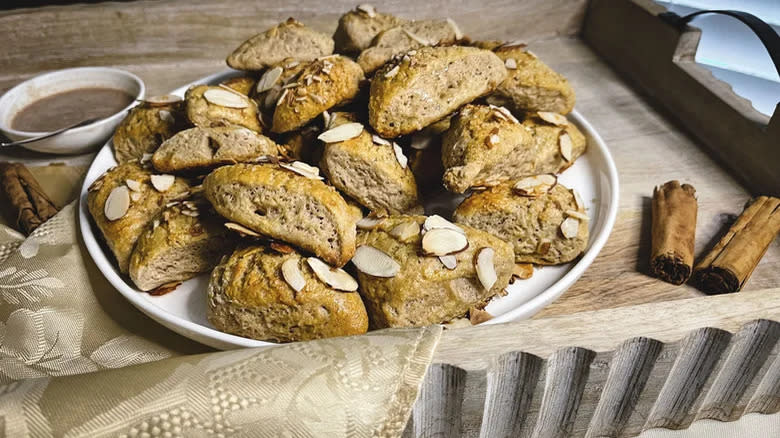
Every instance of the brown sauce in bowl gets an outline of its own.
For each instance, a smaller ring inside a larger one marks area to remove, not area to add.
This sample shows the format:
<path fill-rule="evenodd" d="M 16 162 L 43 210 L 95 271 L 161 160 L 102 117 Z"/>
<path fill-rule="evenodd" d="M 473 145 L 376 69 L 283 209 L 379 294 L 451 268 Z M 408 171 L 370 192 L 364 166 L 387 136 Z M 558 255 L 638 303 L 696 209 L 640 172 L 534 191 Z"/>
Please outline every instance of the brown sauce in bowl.
<path fill-rule="evenodd" d="M 19 111 L 13 119 L 11 125 L 12 129 L 28 132 L 50 132 L 92 118 L 104 118 L 112 115 L 120 111 L 131 103 L 136 98 L 122 90 L 107 88 L 80 88 L 51 95 L 32 102 Z"/>

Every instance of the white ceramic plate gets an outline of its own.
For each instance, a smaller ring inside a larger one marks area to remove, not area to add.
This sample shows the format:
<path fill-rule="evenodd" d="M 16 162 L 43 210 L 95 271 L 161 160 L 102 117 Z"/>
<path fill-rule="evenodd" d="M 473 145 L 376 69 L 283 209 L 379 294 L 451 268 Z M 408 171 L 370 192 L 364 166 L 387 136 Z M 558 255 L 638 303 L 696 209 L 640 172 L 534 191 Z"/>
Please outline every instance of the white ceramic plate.
<path fill-rule="evenodd" d="M 614 162 L 604 142 L 591 125 L 576 110 L 568 116 L 588 138 L 588 151 L 560 176 L 559 181 L 568 187 L 574 187 L 582 195 L 589 216 L 590 242 L 586 252 L 576 261 L 565 265 L 536 268 L 532 279 L 517 281 L 508 287 L 508 295 L 493 300 L 485 309 L 495 317 L 485 324 L 499 323 L 530 317 L 558 297 L 578 279 L 592 262 L 605 243 L 614 224 L 618 206 L 618 177 Z M 88 172 L 80 196 L 80 226 L 87 249 L 98 267 L 112 285 L 136 307 L 155 320 L 174 331 L 197 341 L 219 349 L 265 346 L 274 344 L 223 333 L 213 328 L 206 318 L 206 288 L 209 275 L 203 275 L 184 283 L 173 292 L 162 296 L 154 296 L 138 291 L 127 277 L 119 273 L 114 263 L 113 258 L 99 242 L 99 232 L 90 219 L 86 203 L 88 186 L 109 168 L 116 165 L 110 140 L 97 155 Z M 451 210 L 457 202 L 456 197 L 437 199 L 426 205 L 426 210 Z M 230 70 L 204 78 L 193 83 L 217 83 L 238 73 Z M 190 84 L 171 92 L 181 96 Z"/>

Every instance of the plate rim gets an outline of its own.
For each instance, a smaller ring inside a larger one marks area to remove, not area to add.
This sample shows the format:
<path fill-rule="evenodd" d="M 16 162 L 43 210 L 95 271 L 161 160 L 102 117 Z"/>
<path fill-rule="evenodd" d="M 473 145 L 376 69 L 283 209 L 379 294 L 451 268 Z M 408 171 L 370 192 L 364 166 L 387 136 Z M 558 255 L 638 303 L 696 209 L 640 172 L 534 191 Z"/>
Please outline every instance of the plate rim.
<path fill-rule="evenodd" d="M 87 205 L 87 194 L 95 164 L 102 155 L 111 154 L 111 138 L 100 149 L 89 166 L 79 193 L 79 229 L 89 255 L 101 273 L 116 290 L 136 308 L 165 327 L 181 335 L 218 349 L 228 349 L 246 347 L 267 347 L 281 344 L 253 339 L 227 333 L 200 324 L 167 311 L 163 308 L 146 300 L 140 292 L 128 284 L 113 265 L 112 261 L 101 246 L 93 229 Z M 596 238 L 592 240 L 587 250 L 563 276 L 537 295 L 515 308 L 493 318 L 485 323 L 486 325 L 508 322 L 532 316 L 559 297 L 574 284 L 593 262 L 609 238 L 613 229 L 619 207 L 619 181 L 617 169 L 614 159 L 603 139 L 590 123 L 575 109 L 569 114 L 588 135 L 595 140 L 595 144 L 588 147 L 596 147 L 601 154 L 606 165 L 604 172 L 611 190 L 611 195 L 606 203 L 605 220 Z M 197 79 L 168 93 L 173 94 L 180 93 L 192 84 L 208 82 L 238 74 L 237 70 L 226 70 Z"/>

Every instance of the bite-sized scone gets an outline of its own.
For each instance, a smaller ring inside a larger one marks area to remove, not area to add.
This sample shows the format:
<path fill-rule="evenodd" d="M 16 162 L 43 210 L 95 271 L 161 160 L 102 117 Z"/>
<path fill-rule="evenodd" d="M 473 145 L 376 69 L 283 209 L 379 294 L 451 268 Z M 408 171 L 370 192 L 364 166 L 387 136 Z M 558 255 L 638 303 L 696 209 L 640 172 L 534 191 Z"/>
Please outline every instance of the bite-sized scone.
<path fill-rule="evenodd" d="M 119 164 L 135 159 L 140 161 L 145 154 L 153 153 L 162 143 L 188 124 L 184 111 L 184 104 L 180 97 L 174 96 L 160 96 L 143 102 L 131 109 L 129 113 L 117 128 L 113 136 L 113 142 L 115 158 Z"/>
<path fill-rule="evenodd" d="M 407 54 L 397 62 L 388 63 L 376 74 L 371 85 L 369 104 L 369 123 L 383 137 L 390 138 L 414 132 L 443 118 L 461 106 L 493 90 L 506 76 L 506 69 L 501 61 L 493 52 L 471 47 L 452 46 L 448 47 L 427 47 L 417 50 L 414 55 Z"/>
<path fill-rule="evenodd" d="M 514 256 L 511 245 L 488 233 L 463 225 L 454 225 L 437 216 L 428 218 L 428 227 L 424 216 L 391 216 L 383 219 L 372 229 L 358 232 L 358 249 L 353 261 L 358 269 L 358 279 L 372 328 L 421 326 L 442 323 L 464 315 L 472 307 L 480 308 L 507 286 L 514 266 Z M 445 256 L 424 255 L 434 249 L 442 253 L 449 251 L 455 252 Z M 427 228 L 424 236 L 420 233 Z"/>
<path fill-rule="evenodd" d="M 121 273 L 127 273 L 131 253 L 139 237 L 146 227 L 169 201 L 188 196 L 190 187 L 184 179 L 167 175 L 154 175 L 136 162 L 127 162 L 111 169 L 98 179 L 89 187 L 87 201 L 90 213 L 117 261 Z"/>
<path fill-rule="evenodd" d="M 245 162 L 260 162 L 269 161 L 278 156 L 277 145 L 270 139 L 249 129 L 238 126 L 206 128 L 196 127 L 178 133 L 163 143 L 153 155 L 152 162 L 155 169 L 162 172 L 204 172 L 221 165 Z"/>
<path fill-rule="evenodd" d="M 188 89 L 185 95 L 187 117 L 193 125 L 206 128 L 211 127 L 233 125 L 243 126 L 257 132 L 262 132 L 262 127 L 256 102 L 244 95 L 227 87 L 219 86 L 197 85 Z"/>
<path fill-rule="evenodd" d="M 255 88 L 257 84 L 257 80 L 250 76 L 240 76 L 225 80 L 220 84 L 230 88 L 244 95 L 249 96 Z"/>
<path fill-rule="evenodd" d="M 463 107 L 453 119 L 451 126 L 445 133 L 442 139 L 442 161 L 444 168 L 443 183 L 448 190 L 458 193 L 462 193 L 472 186 L 490 186 L 511 178 L 515 174 L 519 176 L 535 169 L 534 165 L 536 158 L 529 133 L 509 111 L 502 107 L 469 104 Z"/>
<path fill-rule="evenodd" d="M 588 242 L 588 219 L 582 199 L 573 191 L 555 182 L 555 178 L 550 175 L 544 175 L 506 182 L 482 192 L 472 194 L 457 209 L 454 215 L 456 221 L 488 232 L 514 245 L 515 261 L 519 263 L 530 263 L 548 265 L 565 263 L 573 260 L 585 250 Z"/>
<path fill-rule="evenodd" d="M 375 71 L 394 57 L 425 46 L 449 45 L 455 42 L 460 35 L 456 24 L 451 20 L 422 20 L 406 22 L 398 26 L 383 31 L 376 35 L 370 46 L 361 52 L 356 60 L 367 74 Z"/>
<path fill-rule="evenodd" d="M 354 253 L 357 216 L 355 211 L 334 188 L 325 184 L 320 177 L 311 172 L 319 170 L 298 161 L 292 164 L 276 164 L 254 165 L 240 164 L 218 168 L 207 176 L 203 183 L 205 196 L 219 213 L 230 221 L 235 222 L 256 232 L 278 240 L 284 241 L 313 253 L 332 265 L 341 266 L 347 263 Z"/>
<path fill-rule="evenodd" d="M 228 56 L 227 63 L 230 67 L 241 70 L 260 71 L 287 58 L 292 58 L 299 61 L 307 61 L 333 53 L 334 43 L 331 37 L 311 29 L 290 17 L 289 19 L 249 39 L 243 43 Z"/>
<path fill-rule="evenodd" d="M 525 111 L 529 112 L 542 111 L 554 112 L 565 114 L 571 112 L 575 103 L 575 94 L 568 80 L 545 64 L 535 55 L 527 50 L 523 45 L 504 45 L 495 49 L 495 53 L 504 61 L 509 73 L 507 77 L 487 99 L 489 103 L 506 106 L 515 111 Z"/>
<path fill-rule="evenodd" d="M 519 176 L 547 173 L 559 173 L 570 167 L 579 157 L 585 153 L 587 146 L 587 140 L 580 130 L 564 116 L 554 113 L 543 113 L 528 113 L 528 118 L 523 121 L 523 125 L 528 131 L 532 138 L 535 160 L 535 167 L 529 172 Z"/>
<path fill-rule="evenodd" d="M 288 132 L 300 128 L 323 112 L 337 105 L 348 102 L 358 94 L 360 82 L 365 78 L 359 66 L 349 58 L 339 55 L 333 55 L 317 59 L 310 63 L 299 73 L 295 82 L 288 84 L 277 101 L 273 116 L 272 131 L 278 133 Z"/>
<path fill-rule="evenodd" d="M 396 143 L 388 141 L 370 132 L 366 127 L 357 136 L 341 141 L 327 142 L 320 162 L 320 166 L 328 181 L 341 191 L 373 212 L 402 213 L 415 209 L 421 211 L 416 183 L 407 159 L 402 150 Z M 331 129 L 350 123 L 346 118 L 340 118 L 330 125 Z"/>
<path fill-rule="evenodd" d="M 340 17 L 337 28 L 333 36 L 335 44 L 335 51 L 339 53 L 357 53 L 365 49 L 370 46 L 372 41 L 377 34 L 385 30 L 398 26 L 407 21 L 407 20 L 388 14 L 376 12 L 373 6 L 369 5 L 359 5 L 356 9 L 348 12 Z"/>
<path fill-rule="evenodd" d="M 160 286 L 187 280 L 214 268 L 223 256 L 229 254 L 237 243 L 236 235 L 224 227 L 224 220 L 210 211 L 211 207 L 203 198 L 178 202 L 174 201 L 165 208 L 140 235 L 130 258 L 129 267 L 129 275 L 138 288 L 145 291 L 151 290 Z"/>
<path fill-rule="evenodd" d="M 254 339 L 277 342 L 304 341 L 321 338 L 362 334 L 367 331 L 368 323 L 365 307 L 356 291 L 347 292 L 330 287 L 316 276 L 306 258 L 295 252 L 281 253 L 264 246 L 254 246 L 239 249 L 220 263 L 212 273 L 208 289 L 208 319 L 218 330 Z"/>

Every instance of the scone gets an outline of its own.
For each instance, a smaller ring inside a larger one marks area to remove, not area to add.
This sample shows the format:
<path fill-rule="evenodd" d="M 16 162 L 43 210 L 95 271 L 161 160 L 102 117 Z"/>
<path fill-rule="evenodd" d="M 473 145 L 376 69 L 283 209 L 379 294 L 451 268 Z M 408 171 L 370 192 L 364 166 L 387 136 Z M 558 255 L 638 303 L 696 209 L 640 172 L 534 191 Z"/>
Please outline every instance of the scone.
<path fill-rule="evenodd" d="M 159 98 L 154 98 L 143 102 L 131 109 L 129 113 L 118 126 L 113 136 L 114 155 L 119 164 L 132 160 L 141 160 L 145 154 L 153 153 L 160 145 L 164 141 L 172 136 L 179 130 L 184 128 L 188 123 L 184 114 L 184 104 L 180 97 L 172 96 Z"/>
<path fill-rule="evenodd" d="M 153 155 L 152 162 L 155 169 L 162 172 L 204 172 L 221 165 L 245 162 L 259 162 L 268 161 L 278 156 L 277 145 L 270 139 L 249 129 L 238 126 L 206 128 L 196 127 L 180 132 L 164 142 Z"/>
<path fill-rule="evenodd" d="M 251 98 L 227 87 L 219 86 L 197 85 L 189 88 L 185 94 L 186 110 L 187 117 L 193 125 L 201 127 L 209 127 L 233 125 L 242 126 L 257 132 L 262 132 L 257 105 Z"/>
<path fill-rule="evenodd" d="M 526 50 L 523 45 L 504 45 L 495 49 L 495 53 L 504 61 L 509 73 L 507 77 L 487 99 L 489 103 L 506 106 L 515 111 L 525 111 L 529 112 L 544 111 L 567 114 L 573 109 L 575 102 L 575 94 L 567 79 L 547 66 L 532 53 Z"/>
<path fill-rule="evenodd" d="M 277 342 L 305 341 L 322 338 L 363 334 L 367 331 L 368 322 L 365 308 L 357 292 L 346 292 L 330 287 L 315 275 L 306 259 L 296 252 L 281 253 L 264 246 L 254 246 L 239 249 L 220 263 L 213 271 L 208 288 L 208 319 L 218 330 L 254 339 Z"/>
<path fill-rule="evenodd" d="M 326 110 L 349 101 L 358 94 L 360 82 L 365 78 L 359 66 L 349 58 L 339 55 L 326 56 L 309 63 L 298 75 L 295 83 L 288 84 L 277 101 L 273 116 L 272 132 L 281 133 L 290 131 L 300 128 Z"/>
<path fill-rule="evenodd" d="M 334 43 L 331 37 L 311 29 L 290 17 L 289 19 L 264 32 L 254 36 L 243 43 L 229 55 L 226 61 L 230 67 L 241 70 L 260 71 L 287 58 L 293 58 L 299 61 L 307 61 L 333 53 Z"/>
<path fill-rule="evenodd" d="M 553 176 L 547 175 L 541 178 L 533 177 L 504 183 L 480 193 L 474 193 L 457 208 L 454 215 L 456 221 L 490 233 L 512 244 L 516 262 L 552 265 L 570 262 L 580 255 L 586 248 L 588 241 L 588 219 L 582 199 L 573 191 L 560 184 L 555 185 L 550 189 L 550 184 L 544 184 L 544 178 L 555 184 Z"/>
<path fill-rule="evenodd" d="M 376 35 L 370 46 L 361 52 L 356 60 L 367 74 L 372 73 L 389 61 L 395 56 L 404 54 L 412 50 L 427 46 L 444 45 L 453 44 L 458 38 L 457 24 L 450 20 L 422 20 L 406 22 L 398 26 L 383 31 Z"/>
<path fill-rule="evenodd" d="M 580 130 L 564 116 L 554 113 L 546 113 L 531 113 L 527 119 L 523 121 L 523 126 L 526 127 L 532 138 L 535 160 L 535 167 L 530 171 L 517 177 L 522 176 L 545 173 L 560 173 L 568 168 L 581 156 L 585 153 L 587 146 L 587 140 Z"/>
<path fill-rule="evenodd" d="M 257 84 L 257 80 L 250 76 L 237 76 L 239 77 L 234 77 L 221 82 L 221 84 L 234 90 L 246 96 L 250 96 L 252 92 L 255 88 Z"/>
<path fill-rule="evenodd" d="M 240 164 L 218 168 L 206 177 L 203 183 L 205 195 L 219 214 L 228 219 L 263 235 L 286 242 L 313 253 L 332 265 L 341 266 L 347 263 L 354 253 L 357 216 L 355 212 L 334 188 L 327 185 L 303 163 L 297 162 L 290 164 L 277 165 L 273 164 L 255 165 Z"/>
<path fill-rule="evenodd" d="M 188 196 L 190 188 L 184 179 L 167 176 L 153 176 L 150 171 L 142 168 L 138 163 L 129 162 L 111 169 L 98 179 L 89 187 L 87 201 L 90 213 L 110 249 L 116 258 L 120 272 L 127 273 L 131 253 L 139 237 L 154 218 L 171 200 Z"/>
<path fill-rule="evenodd" d="M 371 85 L 369 104 L 369 123 L 383 137 L 392 138 L 419 130 L 443 118 L 461 106 L 493 90 L 506 76 L 506 69 L 500 59 L 492 52 L 471 47 L 452 46 L 448 47 L 427 47 L 419 49 L 412 55 L 407 54 L 397 62 L 388 63 L 375 75 Z"/>
<path fill-rule="evenodd" d="M 337 28 L 333 36 L 335 44 L 335 51 L 339 53 L 357 53 L 369 47 L 377 34 L 385 30 L 398 26 L 407 21 L 401 18 L 388 14 L 376 12 L 372 5 L 360 5 L 354 10 L 348 12 L 340 17 Z"/>
<path fill-rule="evenodd" d="M 424 216 L 391 216 L 383 219 L 370 230 L 360 231 L 358 235 L 358 248 L 353 262 L 358 269 L 358 279 L 372 328 L 423 326 L 445 322 L 464 315 L 472 307 L 480 308 L 507 286 L 514 266 L 514 256 L 511 245 L 490 234 L 467 226 L 450 223 L 437 216 L 428 218 L 428 227 Z M 442 257 L 430 254 L 450 252 L 454 252 Z"/>
<path fill-rule="evenodd" d="M 320 167 L 330 183 L 338 189 L 371 211 L 389 213 L 401 213 L 416 209 L 421 211 L 415 179 L 400 146 L 371 133 L 368 129 L 364 128 L 358 136 L 342 141 L 326 143 L 320 163 Z M 334 128 L 349 122 L 345 118 L 336 120 L 330 127 Z"/>
<path fill-rule="evenodd" d="M 536 158 L 529 133 L 509 111 L 502 107 L 469 104 L 463 107 L 453 119 L 451 126 L 445 133 L 442 139 L 442 150 L 441 157 L 444 168 L 443 183 L 448 190 L 458 193 L 462 193 L 472 186 L 488 186 L 495 185 L 516 175 L 523 175 L 534 170 Z"/>
<path fill-rule="evenodd" d="M 204 199 L 197 200 L 193 199 L 180 202 L 172 202 L 152 222 L 139 237 L 131 256 L 129 264 L 129 276 L 140 290 L 148 291 L 163 285 L 187 280 L 214 268 L 223 256 L 229 254 L 238 242 L 234 233 L 230 233 L 224 226 L 224 220 L 209 211 L 210 207 Z"/>

